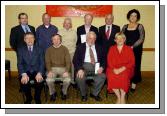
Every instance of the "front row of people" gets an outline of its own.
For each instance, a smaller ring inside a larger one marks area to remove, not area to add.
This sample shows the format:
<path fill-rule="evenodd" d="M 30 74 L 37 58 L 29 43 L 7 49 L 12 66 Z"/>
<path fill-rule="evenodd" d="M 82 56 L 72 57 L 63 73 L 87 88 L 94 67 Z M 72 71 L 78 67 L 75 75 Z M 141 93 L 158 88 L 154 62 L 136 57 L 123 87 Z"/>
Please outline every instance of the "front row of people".
<path fill-rule="evenodd" d="M 80 91 L 81 95 L 81 101 L 87 101 L 87 89 L 86 80 L 88 76 L 93 76 L 93 88 L 89 96 L 93 98 L 97 101 L 101 101 L 102 99 L 99 95 L 107 76 L 107 86 L 108 84 L 107 90 L 110 92 L 114 92 L 118 98 L 116 103 L 125 103 L 125 96 L 130 86 L 130 80 L 133 75 L 133 73 L 135 62 L 134 58 L 133 49 L 125 45 L 124 45 L 126 38 L 124 34 L 120 32 L 116 34 L 115 39 L 116 45 L 112 46 L 109 51 L 107 58 L 107 63 L 105 58 L 104 51 L 99 45 L 95 43 L 96 39 L 96 34 L 91 31 L 86 34 L 86 42 L 78 46 L 77 47 L 72 61 L 73 61 L 75 72 L 75 80 Z M 52 41 L 53 45 L 47 49 L 45 54 L 41 50 L 35 43 L 35 38 L 33 33 L 29 32 L 24 35 L 24 40 L 27 46 L 21 47 L 18 51 L 18 65 L 19 77 L 21 84 L 21 89 L 25 92 L 26 98 L 25 103 L 31 103 L 32 99 L 31 90 L 31 80 L 34 80 L 35 91 L 34 100 L 35 98 L 35 103 L 40 104 L 41 102 L 41 92 L 44 78 L 45 79 L 49 88 L 49 92 L 51 96 L 50 98 L 51 102 L 56 100 L 56 92 L 54 84 L 56 78 L 60 78 L 62 80 L 63 84 L 61 92 L 61 97 L 64 101 L 67 97 L 67 91 L 70 84 L 71 78 L 70 69 L 71 65 L 71 61 L 69 52 L 67 48 L 61 44 L 62 38 L 60 34 L 54 34 L 52 37 Z M 99 66 L 96 65 L 99 64 Z M 107 67 L 107 69 L 104 68 Z"/>

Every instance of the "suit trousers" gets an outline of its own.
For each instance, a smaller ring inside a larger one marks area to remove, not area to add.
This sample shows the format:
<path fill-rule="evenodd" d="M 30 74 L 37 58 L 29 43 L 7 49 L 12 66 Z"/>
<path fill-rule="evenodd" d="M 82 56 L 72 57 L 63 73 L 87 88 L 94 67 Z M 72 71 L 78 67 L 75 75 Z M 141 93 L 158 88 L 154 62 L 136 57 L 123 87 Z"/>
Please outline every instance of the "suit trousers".
<path fill-rule="evenodd" d="M 60 78 L 60 79 L 63 83 L 62 91 L 65 96 L 67 93 L 67 91 L 71 81 L 70 72 L 68 76 L 69 77 L 63 77 L 63 73 L 65 72 L 65 68 L 63 67 L 52 67 L 52 71 L 54 74 L 54 76 L 50 78 L 48 76 L 46 80 L 46 81 L 49 88 L 50 95 L 54 94 L 56 91 L 55 92 L 55 87 L 54 83 L 56 79 L 56 78 Z"/>
<path fill-rule="evenodd" d="M 31 72 L 33 73 L 27 72 L 26 72 L 29 77 L 29 82 L 26 84 L 21 84 L 21 88 L 23 92 L 24 92 L 26 96 L 26 100 L 29 101 L 31 101 L 32 97 L 31 92 L 31 86 L 32 86 L 30 82 L 32 80 L 34 80 L 34 84 L 33 85 L 35 89 L 35 93 L 34 98 L 36 102 L 37 102 L 41 101 L 40 97 L 41 95 L 41 91 L 43 86 L 43 82 L 37 83 L 36 79 L 35 78 L 35 77 L 37 73 L 38 72 Z M 21 76 L 20 79 L 21 81 Z"/>
<path fill-rule="evenodd" d="M 106 77 L 104 73 L 99 74 L 95 74 L 95 65 L 94 65 L 90 63 L 84 63 L 83 65 L 84 69 L 84 73 L 85 73 L 83 78 L 80 78 L 76 77 L 76 81 L 81 93 L 81 96 L 86 96 L 87 94 L 87 89 L 86 78 L 89 76 L 93 76 L 93 88 L 91 92 L 94 96 L 100 95 L 99 94 L 104 84 Z"/>

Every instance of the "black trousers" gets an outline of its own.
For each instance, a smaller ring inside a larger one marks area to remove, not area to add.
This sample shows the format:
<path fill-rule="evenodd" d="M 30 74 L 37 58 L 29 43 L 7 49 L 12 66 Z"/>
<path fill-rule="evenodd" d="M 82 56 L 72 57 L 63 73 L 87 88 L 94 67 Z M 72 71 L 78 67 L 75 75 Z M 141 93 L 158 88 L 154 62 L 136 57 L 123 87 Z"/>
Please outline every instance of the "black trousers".
<path fill-rule="evenodd" d="M 136 84 L 142 81 L 141 72 L 141 67 L 142 53 L 142 46 L 143 45 L 139 46 L 133 49 L 135 58 L 135 66 L 134 75 L 132 79 L 132 82 Z"/>
<path fill-rule="evenodd" d="M 35 93 L 34 98 L 36 103 L 42 102 L 41 101 L 41 91 L 43 86 L 43 82 L 37 83 L 36 79 L 35 78 L 35 77 L 37 73 L 38 72 L 29 73 L 31 72 L 26 72 L 29 77 L 29 82 L 26 84 L 22 84 L 21 81 L 21 76 L 20 79 L 20 83 L 22 91 L 24 92 L 26 97 L 26 101 L 31 101 L 32 99 L 31 91 L 31 87 L 33 86 L 35 90 Z M 30 83 L 33 79 L 34 83 L 32 83 L 34 84 Z"/>

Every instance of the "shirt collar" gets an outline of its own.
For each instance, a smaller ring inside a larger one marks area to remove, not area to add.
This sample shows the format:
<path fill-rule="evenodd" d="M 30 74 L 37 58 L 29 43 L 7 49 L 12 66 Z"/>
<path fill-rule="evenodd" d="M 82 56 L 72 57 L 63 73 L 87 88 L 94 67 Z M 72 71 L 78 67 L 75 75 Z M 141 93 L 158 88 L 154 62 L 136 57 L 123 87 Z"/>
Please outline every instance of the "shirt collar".
<path fill-rule="evenodd" d="M 32 46 L 28 46 L 27 44 L 27 48 L 29 49 L 29 47 L 31 47 L 31 51 L 33 48 L 33 44 Z"/>
<path fill-rule="evenodd" d="M 91 26 L 84 25 L 85 28 L 90 28 L 92 26 L 90 25 Z"/>
<path fill-rule="evenodd" d="M 71 28 L 68 30 L 64 28 L 65 31 L 71 31 L 73 29 Z"/>
<path fill-rule="evenodd" d="M 86 47 L 90 47 L 87 42 L 86 43 Z M 90 46 L 92 47 L 91 48 L 95 46 L 95 44 Z"/>
<path fill-rule="evenodd" d="M 60 45 L 56 47 L 53 45 L 54 48 L 58 48 L 61 47 L 62 44 L 60 44 Z"/>
<path fill-rule="evenodd" d="M 42 26 L 45 28 L 50 28 L 51 24 L 47 25 L 42 24 L 44 25 Z"/>

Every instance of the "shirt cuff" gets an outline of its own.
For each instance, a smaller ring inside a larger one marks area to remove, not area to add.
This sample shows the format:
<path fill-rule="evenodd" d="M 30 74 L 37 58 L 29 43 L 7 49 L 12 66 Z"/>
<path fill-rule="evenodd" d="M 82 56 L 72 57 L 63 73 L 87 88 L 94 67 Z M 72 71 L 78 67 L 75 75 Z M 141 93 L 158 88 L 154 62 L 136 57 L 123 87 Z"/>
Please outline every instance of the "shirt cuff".
<path fill-rule="evenodd" d="M 28 74 L 27 73 L 23 73 L 20 75 L 24 76 Z"/>

